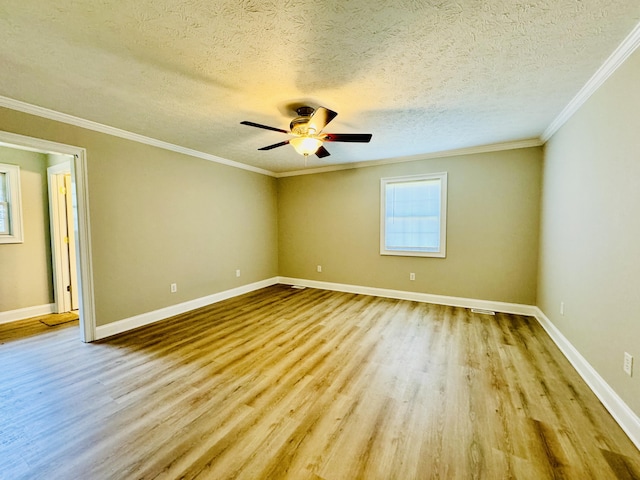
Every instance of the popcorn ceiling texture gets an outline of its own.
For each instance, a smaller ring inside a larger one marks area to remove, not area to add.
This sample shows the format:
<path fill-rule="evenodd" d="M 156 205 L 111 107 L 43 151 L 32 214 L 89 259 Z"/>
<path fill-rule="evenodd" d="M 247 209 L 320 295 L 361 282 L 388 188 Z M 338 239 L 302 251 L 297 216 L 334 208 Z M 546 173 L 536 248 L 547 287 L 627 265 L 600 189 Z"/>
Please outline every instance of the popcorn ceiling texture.
<path fill-rule="evenodd" d="M 311 0 L 138 0 L 131 2 L 100 0 L 63 1 L 21 0 L 0 4 L 0 91 L 1 95 L 276 172 L 300 170 L 305 161 L 288 146 L 268 151 L 256 151 L 260 147 L 287 139 L 286 135 L 239 125 L 243 119 L 287 129 L 296 103 L 325 106 L 340 113 L 325 131 L 340 133 L 373 133 L 371 144 L 326 144 L 332 155 L 324 159 L 308 158 L 308 167 L 391 158 L 538 137 L 640 20 L 640 3 L 636 0 L 462 0 L 458 1 L 380 0 L 325 1 Z"/>

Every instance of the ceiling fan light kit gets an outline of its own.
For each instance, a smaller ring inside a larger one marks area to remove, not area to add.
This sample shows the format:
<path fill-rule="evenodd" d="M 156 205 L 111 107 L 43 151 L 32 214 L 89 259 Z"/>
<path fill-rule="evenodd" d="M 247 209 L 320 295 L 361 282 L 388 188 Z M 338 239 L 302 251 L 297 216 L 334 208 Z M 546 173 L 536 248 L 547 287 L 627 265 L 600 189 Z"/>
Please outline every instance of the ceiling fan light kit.
<path fill-rule="evenodd" d="M 296 109 L 298 116 L 291 121 L 289 131 L 243 120 L 240 124 L 293 135 L 292 139 L 257 149 L 260 150 L 270 150 L 290 143 L 298 153 L 306 157 L 314 153 L 319 159 L 331 155 L 323 146 L 323 142 L 348 142 L 367 143 L 372 139 L 372 134 L 345 134 L 321 133 L 326 125 L 337 116 L 337 113 L 324 107 L 313 108 L 308 106 L 303 106 Z"/>
<path fill-rule="evenodd" d="M 301 136 L 299 137 L 292 138 L 289 142 L 299 154 L 306 156 L 317 153 L 316 152 L 322 144 L 322 141 L 317 138 L 310 136 Z"/>

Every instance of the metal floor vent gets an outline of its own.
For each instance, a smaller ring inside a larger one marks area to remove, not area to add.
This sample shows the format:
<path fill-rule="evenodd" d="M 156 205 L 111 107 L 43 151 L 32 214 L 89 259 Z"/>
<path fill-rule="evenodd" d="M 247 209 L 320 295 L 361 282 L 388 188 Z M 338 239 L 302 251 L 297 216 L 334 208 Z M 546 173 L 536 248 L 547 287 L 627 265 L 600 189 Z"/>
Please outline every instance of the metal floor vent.
<path fill-rule="evenodd" d="M 473 313 L 489 315 L 495 315 L 496 313 L 495 311 L 480 309 L 472 308 L 471 311 Z"/>
<path fill-rule="evenodd" d="M 294 289 L 298 289 L 303 290 L 301 289 L 306 289 L 306 287 L 305 286 L 297 285 L 292 285 L 291 288 Z"/>

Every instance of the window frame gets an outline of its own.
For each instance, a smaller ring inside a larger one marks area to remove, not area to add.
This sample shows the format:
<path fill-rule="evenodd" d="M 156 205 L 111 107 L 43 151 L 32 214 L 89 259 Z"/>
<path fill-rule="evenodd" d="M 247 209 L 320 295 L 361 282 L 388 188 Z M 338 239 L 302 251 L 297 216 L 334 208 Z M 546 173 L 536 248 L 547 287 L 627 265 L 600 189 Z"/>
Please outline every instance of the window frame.
<path fill-rule="evenodd" d="M 447 187 L 448 179 L 447 172 L 441 172 L 439 173 L 434 173 L 406 176 L 381 178 L 380 183 L 380 255 L 403 256 L 446 258 L 447 202 Z M 386 188 L 388 184 L 407 183 L 438 180 L 440 183 L 440 213 L 439 217 L 440 239 L 439 249 L 437 251 L 391 250 L 387 249 L 386 244 Z"/>
<path fill-rule="evenodd" d="M 23 232 L 23 224 L 21 200 L 20 166 L 16 165 L 0 163 L 0 172 L 5 174 L 7 193 L 9 221 L 9 234 L 0 234 L 0 244 L 24 243 Z"/>

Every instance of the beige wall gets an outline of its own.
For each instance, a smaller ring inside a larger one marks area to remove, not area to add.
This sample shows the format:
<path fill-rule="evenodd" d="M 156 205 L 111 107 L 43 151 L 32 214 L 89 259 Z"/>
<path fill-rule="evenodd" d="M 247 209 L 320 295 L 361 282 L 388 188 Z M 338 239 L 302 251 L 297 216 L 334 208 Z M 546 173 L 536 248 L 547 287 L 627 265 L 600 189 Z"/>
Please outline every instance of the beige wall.
<path fill-rule="evenodd" d="M 238 169 L 6 109 L 0 109 L 0 130 L 86 148 L 97 325 L 101 325 L 268 278 L 277 275 L 277 218 L 276 179 Z M 178 283 L 178 293 L 170 294 L 170 283 Z M 241 269 L 241 278 L 236 278 L 235 269 Z"/>
<path fill-rule="evenodd" d="M 51 251 L 50 246 L 46 162 L 46 155 L 27 151 L 0 147 L 0 163 L 19 165 L 20 171 L 24 242 L 15 244 L 0 244 L 0 313 L 18 309 L 45 305 L 53 302 L 53 289 L 51 267 Z"/>
<path fill-rule="evenodd" d="M 640 110 L 640 51 L 636 51 L 618 70 L 548 142 L 545 154 L 538 305 L 603 378 L 639 416 L 640 412 L 640 258 L 639 250 L 640 224 L 640 136 L 638 131 Z M 630 378 L 622 370 L 624 351 L 634 354 L 636 362 L 635 376 Z M 564 316 L 559 313 L 560 301 L 566 303 Z"/>
<path fill-rule="evenodd" d="M 279 269 L 281 276 L 487 300 L 528 304 L 535 304 L 536 294 L 540 187 L 542 152 L 540 148 L 524 149 L 410 162 L 279 179 Z M 380 206 L 380 178 L 448 171 L 448 222 L 447 259 L 432 258 L 381 256 L 379 252 Z M 416 281 L 409 281 L 409 272 L 416 272 Z M 316 273 L 316 265 L 322 265 L 322 273 Z"/>

